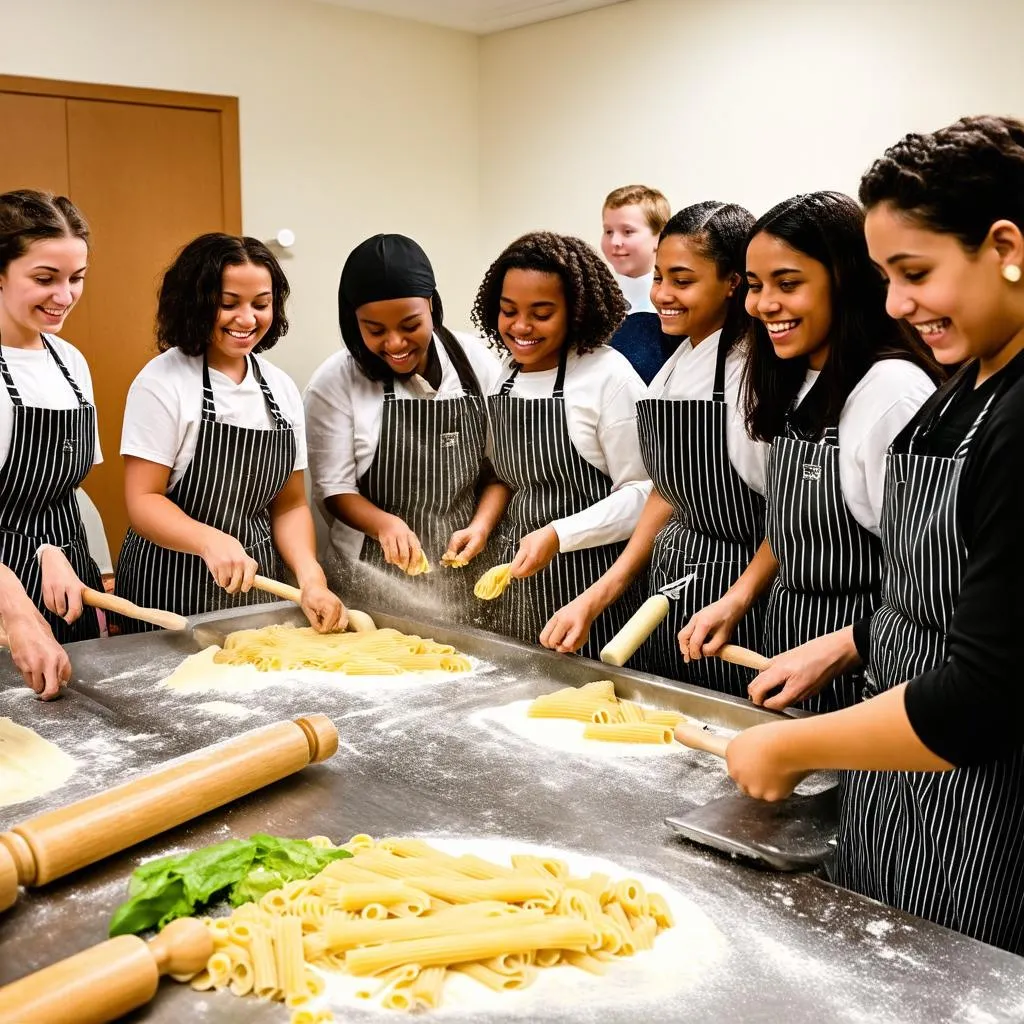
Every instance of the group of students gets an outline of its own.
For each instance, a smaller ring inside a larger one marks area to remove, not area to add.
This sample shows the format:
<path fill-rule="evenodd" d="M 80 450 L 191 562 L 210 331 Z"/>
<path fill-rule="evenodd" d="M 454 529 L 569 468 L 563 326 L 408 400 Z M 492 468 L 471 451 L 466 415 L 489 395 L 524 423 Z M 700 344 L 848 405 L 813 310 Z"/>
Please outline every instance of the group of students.
<path fill-rule="evenodd" d="M 488 344 L 448 331 L 428 256 L 404 235 L 374 235 L 348 255 L 337 302 L 343 347 L 316 371 L 305 394 L 261 355 L 286 333 L 287 282 L 272 254 L 257 240 L 205 234 L 180 252 L 160 287 L 157 355 L 131 386 L 124 417 L 125 496 L 131 527 L 116 569 L 115 591 L 139 603 L 191 614 L 254 600 L 253 574 L 293 571 L 315 629 L 344 628 L 346 610 L 326 586 L 303 482 L 307 451 L 314 498 L 331 522 L 331 552 L 353 594 L 364 588 L 430 602 L 433 614 L 592 658 L 651 593 L 670 594 L 670 615 L 635 660 L 643 669 L 767 705 L 833 712 L 748 729 L 729 744 L 729 773 L 750 796 L 780 800 L 812 769 L 842 768 L 842 813 L 834 876 L 840 884 L 1013 951 L 1024 952 L 1024 709 L 1020 685 L 1024 419 L 1024 123 L 983 116 L 897 142 L 862 177 L 859 201 L 831 191 L 795 196 L 756 218 L 736 203 L 698 202 L 670 216 L 661 194 L 637 187 L 613 192 L 604 206 L 603 254 L 576 238 L 538 231 L 513 241 L 486 270 L 471 315 Z M 45 626 L 61 641 L 95 636 L 99 628 L 81 604 L 81 585 L 97 585 L 73 493 L 99 455 L 88 367 L 55 333 L 82 291 L 88 253 L 86 224 L 67 200 L 23 191 L 0 196 L 0 432 L 7 453 L 0 474 L 0 606 L 15 658 L 36 692 L 52 697 L 71 669 Z M 477 576 L 497 563 L 510 564 L 511 586 L 486 610 L 471 592 Z M 713 657 L 726 641 L 760 650 L 773 661 L 759 676 Z"/>

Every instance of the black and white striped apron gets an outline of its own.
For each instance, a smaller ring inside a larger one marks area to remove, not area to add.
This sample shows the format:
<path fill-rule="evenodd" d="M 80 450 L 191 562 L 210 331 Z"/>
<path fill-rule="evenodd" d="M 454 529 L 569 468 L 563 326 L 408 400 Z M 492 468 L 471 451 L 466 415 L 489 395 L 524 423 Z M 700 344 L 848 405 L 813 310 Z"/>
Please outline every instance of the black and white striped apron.
<path fill-rule="evenodd" d="M 580 455 L 571 440 L 564 401 L 567 350 L 563 347 L 551 399 L 521 399 L 510 394 L 521 367 L 517 365 L 498 393 L 488 399 L 494 450 L 494 467 L 499 478 L 514 490 L 502 526 L 503 562 L 513 561 L 523 536 L 581 511 L 612 494 L 612 480 Z M 622 542 L 557 554 L 548 567 L 528 579 L 514 580 L 495 602 L 499 630 L 535 644 L 553 613 L 584 591 L 609 569 L 626 545 Z M 633 613 L 639 604 L 639 592 L 633 588 L 594 621 L 588 641 L 579 653 L 593 659 Z"/>
<path fill-rule="evenodd" d="M 994 762 L 940 773 L 848 772 L 841 812 L 834 881 L 894 907 L 1022 955 L 1024 948 L 1024 749 Z M 946 658 L 948 629 L 956 607 L 967 553 L 958 523 L 957 494 L 968 446 L 997 397 L 994 393 L 951 458 L 914 454 L 914 444 L 926 420 L 923 416 L 906 453 L 889 450 L 881 523 L 885 565 L 882 606 L 872 616 L 867 696 L 873 696 L 941 666 Z"/>
<path fill-rule="evenodd" d="M 36 554 L 40 546 L 47 543 L 61 548 L 81 581 L 90 588 L 102 590 L 101 574 L 89 551 L 75 491 L 92 467 L 95 455 L 96 409 L 85 398 L 47 335 L 41 340 L 74 393 L 78 404 L 73 409 L 55 409 L 24 405 L 0 346 L 0 373 L 12 404 L 13 419 L 10 449 L 0 472 L 0 560 L 18 577 L 32 601 L 41 610 L 59 643 L 98 638 L 100 634 L 98 619 L 92 608 L 85 608 L 80 618 L 70 625 L 43 607 L 41 571 Z"/>
<path fill-rule="evenodd" d="M 798 438 L 791 430 L 774 440 L 769 451 L 766 479 L 766 534 L 779 567 L 766 608 L 763 654 L 772 657 L 815 638 L 850 625 L 871 613 L 880 599 L 882 550 L 879 539 L 859 524 L 850 511 L 843 496 L 840 479 L 838 426 L 827 427 L 819 443 Z M 821 713 L 849 706 L 861 699 L 864 678 L 859 671 L 842 675 L 818 695 L 796 706 Z"/>
<path fill-rule="evenodd" d="M 742 480 L 728 457 L 724 379 L 728 348 L 719 344 L 711 400 L 678 401 L 648 398 L 637 403 L 638 435 L 645 465 L 658 492 L 673 506 L 673 516 L 655 540 L 651 565 L 651 593 L 694 573 L 677 600 L 671 600 L 668 616 L 651 637 L 648 670 L 744 698 L 753 672 L 711 657 L 685 665 L 678 647 L 678 634 L 692 614 L 721 597 L 749 563 L 765 535 L 765 500 Z M 739 622 L 732 639 L 736 643 L 757 650 L 762 637 L 762 604 L 758 604 Z M 676 372 L 686 373 L 685 362 Z"/>
<path fill-rule="evenodd" d="M 208 367 L 204 355 L 202 416 L 193 459 L 166 496 L 190 518 L 237 538 L 264 575 L 280 577 L 279 559 L 271 535 L 270 505 L 284 487 L 294 469 L 297 448 L 293 428 L 282 413 L 253 356 L 248 357 L 249 370 L 258 382 L 275 427 L 269 429 L 249 428 L 218 421 Z M 158 546 L 129 528 L 118 562 L 115 583 L 116 594 L 141 605 L 191 615 L 265 602 L 273 598 L 255 590 L 233 596 L 218 585 L 202 557 Z M 140 632 L 155 628 L 139 621 L 117 617 L 122 632 Z"/>
<path fill-rule="evenodd" d="M 486 446 L 487 416 L 484 400 L 477 381 L 463 377 L 459 361 L 451 360 L 462 382 L 463 397 L 423 399 L 398 399 L 391 379 L 385 380 L 381 426 L 377 449 L 372 463 L 358 482 L 359 492 L 379 508 L 402 519 L 416 535 L 431 565 L 431 572 L 409 578 L 400 568 L 385 563 L 380 543 L 368 537 L 364 539 L 360 560 L 403 580 L 403 586 L 430 593 L 433 601 L 440 602 L 435 611 L 449 616 L 449 621 L 469 621 L 483 625 L 484 611 L 471 591 L 478 576 L 491 565 L 486 550 L 465 568 L 443 568 L 438 561 L 447 550 L 453 533 L 470 525 L 479 498 L 478 487 Z M 435 336 L 435 343 L 445 344 L 443 336 Z"/>

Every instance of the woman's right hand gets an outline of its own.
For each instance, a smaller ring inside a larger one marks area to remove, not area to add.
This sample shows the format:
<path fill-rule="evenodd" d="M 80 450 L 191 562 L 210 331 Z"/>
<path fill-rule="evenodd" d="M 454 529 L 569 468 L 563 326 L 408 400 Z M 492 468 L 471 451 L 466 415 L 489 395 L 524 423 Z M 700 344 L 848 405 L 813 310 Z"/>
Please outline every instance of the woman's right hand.
<path fill-rule="evenodd" d="M 248 555 L 245 549 L 237 539 L 223 532 L 211 529 L 206 542 L 201 549 L 200 554 L 217 583 L 230 594 L 245 593 L 252 588 L 258 569 L 258 563 Z"/>
<path fill-rule="evenodd" d="M 389 515 L 383 527 L 378 529 L 377 539 L 382 549 L 385 561 L 399 568 L 404 572 L 408 572 L 410 567 L 418 564 L 422 556 L 422 548 L 417 536 L 399 516 Z"/>
<path fill-rule="evenodd" d="M 23 615 L 5 617 L 4 625 L 13 662 L 28 686 L 43 700 L 51 700 L 58 696 L 61 688 L 69 682 L 71 677 L 71 665 L 65 649 L 57 642 L 44 618 L 34 610 Z"/>
<path fill-rule="evenodd" d="M 715 655 L 729 640 L 736 626 L 747 610 L 741 601 L 728 594 L 694 614 L 678 634 L 679 647 L 685 661 L 698 660 L 703 657 Z"/>

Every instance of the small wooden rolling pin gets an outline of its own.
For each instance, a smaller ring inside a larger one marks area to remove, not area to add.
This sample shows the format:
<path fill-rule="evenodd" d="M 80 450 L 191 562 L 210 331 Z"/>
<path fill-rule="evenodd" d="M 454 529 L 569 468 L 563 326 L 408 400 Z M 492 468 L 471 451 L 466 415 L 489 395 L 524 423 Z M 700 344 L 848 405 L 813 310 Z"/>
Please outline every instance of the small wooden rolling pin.
<path fill-rule="evenodd" d="M 297 588 L 257 574 L 254 579 L 255 588 L 274 595 L 282 599 L 301 605 L 301 590 Z M 377 628 L 371 617 L 367 613 L 354 609 L 346 608 L 348 616 L 348 629 L 357 632 L 373 631 Z"/>
<path fill-rule="evenodd" d="M 145 776 L 29 820 L 0 835 L 0 912 L 12 906 L 17 897 L 18 885 L 35 886 L 43 885 L 279 780 L 309 765 L 329 759 L 338 748 L 338 731 L 327 715 L 311 714 L 293 721 L 280 721 L 186 755 Z"/>
<path fill-rule="evenodd" d="M 139 606 L 123 598 L 89 588 L 83 588 L 82 595 L 83 603 L 89 606 L 116 613 L 155 625 L 168 630 L 182 631 L 188 628 L 188 620 L 183 616 L 162 610 Z"/>
<path fill-rule="evenodd" d="M 148 943 L 135 936 L 118 936 L 21 979 L 0 989 L 0 1024 L 101 1024 L 118 1018 L 154 999 L 162 974 L 190 974 L 202 969 L 213 952 L 213 939 L 205 925 L 193 918 L 182 918 L 172 922 Z"/>
<path fill-rule="evenodd" d="M 646 600 L 600 653 L 601 662 L 616 666 L 623 666 L 636 651 L 648 638 L 668 614 L 670 603 L 666 596 L 658 594 Z M 725 644 L 715 656 L 725 661 L 762 672 L 771 662 L 754 651 L 735 645 Z"/>

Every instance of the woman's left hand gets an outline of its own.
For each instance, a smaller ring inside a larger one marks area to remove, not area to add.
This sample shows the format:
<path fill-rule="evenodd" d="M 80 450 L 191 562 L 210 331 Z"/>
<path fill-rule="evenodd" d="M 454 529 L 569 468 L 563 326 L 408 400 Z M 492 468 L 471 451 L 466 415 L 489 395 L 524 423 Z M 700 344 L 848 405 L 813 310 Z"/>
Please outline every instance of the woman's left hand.
<path fill-rule="evenodd" d="M 729 774 L 743 792 L 751 797 L 771 802 L 785 799 L 810 772 L 793 769 L 787 762 L 786 756 L 789 746 L 786 730 L 792 724 L 785 722 L 778 722 L 749 728 L 742 731 L 729 743 L 726 753 Z"/>
<path fill-rule="evenodd" d="M 560 542 L 554 527 L 549 525 L 527 535 L 521 539 L 518 552 L 510 565 L 510 575 L 515 578 L 529 578 L 547 567 L 559 551 Z"/>
<path fill-rule="evenodd" d="M 301 607 L 312 627 L 319 633 L 339 632 L 345 629 L 348 617 L 345 607 L 339 598 L 321 582 L 307 583 L 301 590 Z"/>
<path fill-rule="evenodd" d="M 75 622 L 83 613 L 83 603 L 82 594 L 84 587 L 63 551 L 56 546 L 48 545 L 41 551 L 40 564 L 42 580 L 42 597 L 46 608 L 69 624 Z"/>

